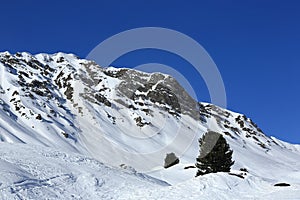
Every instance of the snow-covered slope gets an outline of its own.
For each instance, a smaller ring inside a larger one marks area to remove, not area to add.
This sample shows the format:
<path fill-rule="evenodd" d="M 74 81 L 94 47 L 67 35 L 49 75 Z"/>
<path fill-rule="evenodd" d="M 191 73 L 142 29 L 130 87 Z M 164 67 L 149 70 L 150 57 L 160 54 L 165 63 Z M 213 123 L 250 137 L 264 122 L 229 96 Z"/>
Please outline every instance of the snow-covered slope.
<path fill-rule="evenodd" d="M 134 171 L 116 169 L 108 167 L 97 161 L 78 154 L 66 153 L 54 149 L 22 144 L 9 144 L 1 143 L 0 148 L 0 199 L 84 199 L 129 199 L 125 197 L 137 195 L 141 195 L 143 190 L 150 190 L 169 185 L 164 182 L 152 178 L 146 175 L 140 174 Z"/>
<path fill-rule="evenodd" d="M 196 169 L 192 167 L 199 152 L 198 140 L 202 134 L 209 130 L 216 131 L 224 135 L 233 150 L 233 157 L 235 161 L 233 168 L 237 174 L 242 167 L 248 170 L 243 179 L 225 175 L 209 175 L 213 181 L 228 182 L 228 187 L 232 187 L 231 183 L 239 185 L 246 184 L 248 189 L 255 191 L 259 186 L 251 185 L 250 180 L 255 179 L 255 184 L 262 183 L 262 188 L 269 187 L 273 188 L 273 184 L 279 182 L 289 182 L 293 188 L 300 183 L 299 173 L 300 165 L 300 151 L 299 146 L 286 143 L 265 135 L 261 129 L 250 119 L 244 115 L 223 109 L 211 104 L 197 102 L 189 96 L 181 86 L 170 76 L 158 73 L 150 74 L 129 69 L 102 68 L 92 61 L 81 59 L 71 54 L 58 53 L 53 55 L 44 54 L 32 55 L 25 53 L 18 53 L 14 55 L 6 52 L 0 54 L 0 140 L 6 143 L 23 143 L 53 148 L 60 151 L 85 155 L 111 166 L 119 168 L 131 168 L 177 187 L 187 187 L 202 179 L 193 179 L 196 173 Z M 164 168 L 164 159 L 168 153 L 174 153 L 180 160 L 179 164 L 167 169 Z M 12 170 L 22 170 L 13 166 Z M 204 184 L 201 180 L 197 187 Z M 10 165 L 3 162 L 3 166 Z M 237 178 L 239 183 L 234 183 Z"/>
<path fill-rule="evenodd" d="M 225 173 L 211 174 L 201 177 L 194 178 L 176 185 L 171 186 L 164 182 L 150 177 L 144 174 L 138 173 L 131 169 L 120 169 L 108 167 L 97 161 L 79 154 L 70 153 L 66 153 L 60 150 L 25 144 L 14 144 L 0 143 L 0 199 L 6 200 L 17 199 L 107 199 L 164 199 L 168 200 L 185 199 L 201 199 L 205 200 L 218 199 L 222 200 L 243 199 L 298 199 L 300 190 L 300 184 L 293 184 L 289 187 L 275 187 L 271 182 L 252 175 L 250 175 L 243 179 Z M 300 178 L 299 172 L 296 178 Z"/>
<path fill-rule="evenodd" d="M 9 144 L 1 143 L 0 148 L 0 198 L 5 200 L 12 199 L 143 199 L 239 199 L 297 199 L 299 196 L 299 184 L 295 184 L 290 187 L 284 188 L 275 187 L 267 181 L 263 180 L 251 175 L 244 180 L 224 173 L 214 174 L 209 175 L 192 179 L 174 186 L 170 186 L 164 182 L 152 178 L 146 175 L 138 173 L 132 170 L 122 170 L 108 167 L 97 161 L 78 154 L 68 153 L 49 148 L 24 144 Z"/>

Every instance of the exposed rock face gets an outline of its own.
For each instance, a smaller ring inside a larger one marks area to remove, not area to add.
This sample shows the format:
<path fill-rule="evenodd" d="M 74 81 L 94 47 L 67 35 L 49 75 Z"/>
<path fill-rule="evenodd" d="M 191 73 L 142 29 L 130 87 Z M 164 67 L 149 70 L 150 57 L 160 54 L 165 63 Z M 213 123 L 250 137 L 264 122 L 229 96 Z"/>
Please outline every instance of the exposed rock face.
<path fill-rule="evenodd" d="M 88 152 L 100 160 L 108 160 L 123 153 L 131 153 L 122 155 L 125 164 L 129 164 L 138 169 L 144 167 L 143 162 L 152 159 L 153 168 L 161 165 L 167 153 L 173 152 L 181 163 L 184 159 L 181 156 L 188 147 L 196 156 L 198 152 L 198 145 L 197 141 L 201 134 L 209 130 L 218 131 L 232 143 L 237 144 L 245 148 L 251 144 L 264 153 L 269 151 L 273 146 L 278 145 L 275 140 L 264 135 L 261 129 L 251 120 L 244 115 L 232 112 L 207 103 L 198 103 L 183 89 L 175 79 L 167 75 L 159 73 L 146 73 L 130 69 L 103 68 L 92 61 L 81 59 L 71 54 L 58 53 L 53 55 L 42 54 L 34 55 L 23 53 L 11 54 L 7 52 L 0 54 L 0 119 L 7 124 L 0 124 L 0 141 L 32 143 L 36 144 L 63 147 L 76 152 Z M 132 153 L 141 152 L 139 159 L 132 158 Z M 144 155 L 162 150 L 150 158 Z M 120 166 L 120 161 L 116 159 L 110 164 Z M 106 146 L 106 150 L 103 154 L 100 146 Z M 120 152 L 118 148 L 122 145 L 124 149 Z M 188 154 L 187 159 L 193 157 Z"/>
<path fill-rule="evenodd" d="M 188 94 L 179 84 L 175 79 L 169 76 L 158 73 L 149 74 L 133 70 L 128 70 L 126 71 L 122 70 L 122 76 L 118 76 L 122 81 L 118 87 L 119 92 L 123 95 L 135 101 L 137 104 L 145 102 L 145 100 L 149 100 L 154 104 L 159 106 L 170 113 L 176 115 L 174 116 L 179 116 L 181 113 L 189 115 L 195 119 L 199 119 L 199 113 L 197 107 L 197 102 L 188 95 Z M 143 102 L 139 102 L 140 99 Z"/>

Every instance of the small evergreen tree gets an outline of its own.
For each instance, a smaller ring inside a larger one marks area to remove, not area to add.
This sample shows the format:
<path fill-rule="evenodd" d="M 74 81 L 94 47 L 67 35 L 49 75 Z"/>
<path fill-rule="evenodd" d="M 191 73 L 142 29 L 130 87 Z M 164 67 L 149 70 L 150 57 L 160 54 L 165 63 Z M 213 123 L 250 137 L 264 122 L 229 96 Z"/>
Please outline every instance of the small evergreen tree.
<path fill-rule="evenodd" d="M 197 161 L 196 166 L 198 169 L 196 176 L 202 175 L 210 173 L 223 172 L 229 172 L 231 167 L 234 163 L 234 161 L 232 161 L 232 155 L 233 151 L 230 149 L 229 145 L 221 134 L 212 131 L 208 131 L 210 132 L 205 133 L 202 138 L 199 139 L 200 150 L 200 154 L 196 160 Z"/>
<path fill-rule="evenodd" d="M 164 168 L 168 168 L 173 166 L 179 163 L 180 162 L 179 158 L 175 155 L 176 154 L 172 152 L 172 153 L 167 154 L 165 160 Z"/>

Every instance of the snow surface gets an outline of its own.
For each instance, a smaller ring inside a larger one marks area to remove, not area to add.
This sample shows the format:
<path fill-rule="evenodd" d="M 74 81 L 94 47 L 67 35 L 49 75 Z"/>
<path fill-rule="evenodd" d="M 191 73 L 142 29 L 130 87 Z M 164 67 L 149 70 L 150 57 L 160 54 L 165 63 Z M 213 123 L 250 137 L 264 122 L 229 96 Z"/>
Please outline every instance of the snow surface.
<path fill-rule="evenodd" d="M 193 178 L 187 181 L 171 186 L 164 182 L 150 177 L 144 174 L 138 173 L 131 169 L 122 169 L 109 167 L 94 159 L 78 154 L 64 152 L 56 149 L 24 144 L 16 144 L 0 143 L 0 199 L 6 200 L 15 199 L 210 199 L 299 199 L 300 184 L 293 184 L 289 187 L 274 187 L 272 182 L 250 175 L 243 179 L 224 173 L 211 174 L 201 177 Z M 300 174 L 294 174 L 299 180 Z"/>
<path fill-rule="evenodd" d="M 123 69 L 101 68 L 93 62 L 78 58 L 71 54 L 58 53 L 53 55 L 44 54 L 32 55 L 25 53 L 15 55 L 0 52 L 0 142 L 0 174 L 0 199 L 162 199 L 294 199 L 300 198 L 300 145 L 293 145 L 265 135 L 251 120 L 242 114 L 229 111 L 207 103 L 201 103 L 202 109 L 196 117 L 188 114 L 176 113 L 170 105 L 138 98 L 134 100 L 123 94 L 119 86 L 128 81 L 133 81 L 133 95 L 148 95 L 149 91 L 143 92 L 137 88 L 159 77 L 150 90 L 156 90 L 159 84 L 169 85 L 170 77 L 166 75 L 149 74 L 128 69 L 129 80 L 117 76 Z M 199 152 L 198 139 L 209 129 L 223 134 L 233 150 L 233 158 L 235 162 L 232 168 L 232 173 L 242 175 L 244 179 L 225 173 L 212 174 L 195 178 L 196 168 L 185 168 L 194 165 Z M 180 163 L 167 169 L 163 168 L 165 155 L 172 152 L 180 158 Z M 97 102 L 94 98 L 94 94 L 99 94 L 104 99 L 110 102 L 110 106 Z M 275 183 L 289 183 L 291 187 L 274 187 Z M 239 168 L 246 168 L 248 172 L 244 174 Z M 67 93 L 71 88 L 72 94 L 69 98 Z M 128 105 L 134 105 L 135 109 L 130 109 Z M 180 88 L 172 90 L 176 94 Z M 150 109 L 150 114 L 143 110 Z M 34 87 L 37 80 L 38 86 Z"/>

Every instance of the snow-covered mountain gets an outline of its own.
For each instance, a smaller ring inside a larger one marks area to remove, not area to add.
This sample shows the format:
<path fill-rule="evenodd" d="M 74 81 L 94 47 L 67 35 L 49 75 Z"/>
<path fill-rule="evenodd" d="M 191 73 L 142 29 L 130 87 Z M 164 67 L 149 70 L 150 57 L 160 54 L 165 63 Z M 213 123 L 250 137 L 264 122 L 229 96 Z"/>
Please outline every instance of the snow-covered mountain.
<path fill-rule="evenodd" d="M 207 197 L 217 193 L 216 198 L 250 197 L 283 198 L 286 194 L 290 200 L 300 195 L 300 146 L 289 144 L 268 136 L 250 119 L 243 115 L 206 103 L 197 102 L 189 96 L 176 80 L 167 75 L 159 73 L 146 73 L 130 69 L 102 68 L 94 62 L 79 58 L 71 54 L 58 53 L 53 55 L 44 54 L 32 55 L 25 53 L 12 54 L 5 52 L 0 54 L 0 113 L 1 167 L 0 190 L 5 195 L 1 198 L 24 197 L 37 198 L 44 193 L 49 194 L 49 198 L 70 198 L 85 199 L 109 197 L 123 199 L 137 198 L 142 196 L 160 199 L 170 194 L 174 199 L 181 196 L 186 198 Z M 233 158 L 235 162 L 232 169 L 237 176 L 221 173 L 195 178 L 196 170 L 193 166 L 199 153 L 198 139 L 209 129 L 223 134 L 233 150 Z M 179 164 L 166 169 L 164 159 L 168 153 L 174 153 L 179 159 Z M 291 187 L 279 188 L 273 185 L 280 182 L 289 183 Z M 40 165 L 34 168 L 35 163 L 42 163 L 46 166 L 51 165 L 48 171 Z M 143 192 L 136 192 L 130 196 L 130 191 L 136 188 Z M 52 160 L 53 156 L 49 158 L 48 154 L 60 154 Z M 158 194 L 152 194 L 151 190 L 160 190 Z M 232 191 L 232 194 L 219 194 L 223 192 Z M 129 189 L 123 186 L 130 184 Z M 76 161 L 80 158 L 85 162 Z M 119 193 L 113 194 L 117 189 Z M 15 143 L 10 145 L 4 143 Z"/>

